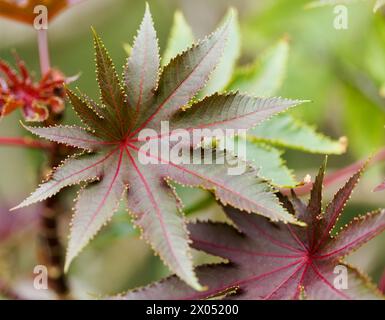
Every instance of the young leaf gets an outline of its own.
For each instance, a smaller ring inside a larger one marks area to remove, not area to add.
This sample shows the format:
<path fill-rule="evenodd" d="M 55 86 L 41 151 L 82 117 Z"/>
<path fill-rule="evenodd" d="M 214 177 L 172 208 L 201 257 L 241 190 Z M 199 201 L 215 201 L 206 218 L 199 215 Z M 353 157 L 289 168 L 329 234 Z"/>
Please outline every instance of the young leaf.
<path fill-rule="evenodd" d="M 208 291 L 196 292 L 174 277 L 169 278 L 159 283 L 128 293 L 118 298 L 131 299 L 197 299 L 220 296 L 225 292 L 234 291 L 228 298 L 234 299 L 378 299 L 383 297 L 376 287 L 362 274 L 355 268 L 342 261 L 345 256 L 385 230 L 385 210 L 380 210 L 355 219 L 341 230 L 335 237 L 330 234 L 361 173 L 355 174 L 337 194 L 328 206 L 325 215 L 321 213 L 322 180 L 324 175 L 323 166 L 314 185 L 308 207 L 294 195 L 293 202 L 282 196 L 282 202 L 289 211 L 296 214 L 298 218 L 304 218 L 308 225 L 306 228 L 280 223 L 274 224 L 259 216 L 247 214 L 230 207 L 224 208 L 228 216 L 235 224 L 239 231 L 228 225 L 219 223 L 200 223 L 189 225 L 194 248 L 230 260 L 229 264 L 205 266 L 198 268 L 197 273 L 202 283 L 208 286 Z"/>
<path fill-rule="evenodd" d="M 286 166 L 285 162 L 282 158 L 282 151 L 268 145 L 264 143 L 259 142 L 253 139 L 248 135 L 245 141 L 246 145 L 246 160 L 251 162 L 256 168 L 260 168 L 259 175 L 264 178 L 272 182 L 273 185 L 280 186 L 295 186 L 297 183 L 292 171 Z M 240 136 L 238 139 L 242 139 Z"/>
<path fill-rule="evenodd" d="M 346 152 L 346 144 L 345 140 L 335 141 L 319 133 L 312 127 L 296 119 L 289 115 L 285 114 L 268 120 L 249 132 L 250 137 L 254 139 L 259 139 L 265 143 L 282 147 L 296 149 L 308 152 L 327 154 L 340 154 Z M 286 69 L 289 52 L 289 43 L 287 38 L 282 38 L 276 45 L 271 48 L 251 65 L 240 68 L 236 71 L 231 82 L 228 87 L 228 90 L 237 90 L 257 96 L 271 96 L 275 94 L 281 86 L 286 73 Z"/>
<path fill-rule="evenodd" d="M 198 290 L 202 289 L 194 273 L 190 257 L 188 233 L 181 215 L 178 200 L 169 186 L 170 180 L 186 185 L 200 187 L 213 191 L 222 204 L 230 204 L 243 210 L 261 214 L 273 220 L 298 223 L 296 219 L 281 206 L 270 185 L 258 176 L 257 171 L 241 161 L 245 169 L 245 175 L 227 175 L 228 169 L 236 159 L 222 152 L 208 150 L 210 156 L 220 160 L 211 165 L 199 165 L 202 154 L 193 152 L 193 157 L 181 163 L 172 161 L 156 151 L 147 149 L 147 138 L 144 142 L 139 136 L 143 128 L 156 128 L 156 135 L 149 138 L 160 144 L 164 142 L 160 129 L 160 121 L 170 121 L 172 128 L 200 129 L 203 125 L 209 128 L 219 128 L 226 122 L 226 129 L 249 128 L 261 121 L 298 103 L 294 101 L 277 98 L 261 99 L 238 94 L 224 95 L 216 94 L 192 105 L 186 112 L 180 111 L 201 89 L 219 61 L 228 35 L 230 21 L 226 23 L 210 36 L 201 41 L 171 61 L 163 70 L 156 88 L 158 66 L 157 43 L 148 8 L 133 47 L 126 71 L 127 85 L 124 92 L 121 81 L 116 74 L 114 66 L 100 38 L 95 34 L 94 38 L 96 51 L 97 77 L 101 93 L 102 106 L 83 95 L 77 96 L 67 89 L 68 95 L 75 110 L 87 128 L 57 127 L 45 128 L 27 127 L 31 132 L 47 139 L 87 150 L 92 152 L 70 158 L 55 170 L 51 178 L 40 186 L 30 197 L 20 204 L 18 208 L 43 200 L 55 194 L 65 187 L 82 182 L 88 184 L 79 194 L 72 223 L 67 255 L 66 268 L 114 213 L 122 197 L 127 194 L 128 209 L 134 218 L 134 223 L 141 229 L 143 236 L 171 269 L 189 285 Z M 144 156 L 153 161 L 145 165 L 140 158 Z M 147 47 L 149 51 L 144 52 L 142 47 Z M 193 141 L 189 147 L 196 146 Z"/>
<path fill-rule="evenodd" d="M 230 8 L 223 21 L 225 21 L 232 17 L 229 27 L 229 32 L 228 39 L 226 45 L 224 49 L 224 53 L 222 57 L 220 62 L 212 74 L 209 80 L 206 85 L 203 89 L 200 94 L 202 96 L 208 96 L 216 92 L 224 90 L 230 81 L 232 77 L 235 67 L 237 61 L 240 55 L 241 43 L 238 16 L 236 9 Z"/>
<path fill-rule="evenodd" d="M 205 86 L 198 95 L 201 97 L 208 96 L 218 91 L 221 91 L 225 89 L 231 78 L 238 58 L 240 54 L 240 36 L 238 16 L 236 9 L 230 8 L 227 13 L 220 25 L 221 25 L 231 17 L 228 28 L 229 28 L 227 41 L 225 45 L 223 55 L 220 61 L 211 75 Z M 178 52 L 182 51 L 189 47 L 194 42 L 194 37 L 190 27 L 185 20 L 181 12 L 177 12 L 174 18 L 174 22 L 167 48 L 165 52 L 165 57 L 164 66 L 171 60 L 171 58 L 176 56 Z"/>
<path fill-rule="evenodd" d="M 185 51 L 189 47 L 194 43 L 194 36 L 192 31 L 190 27 L 183 16 L 182 12 L 178 11 L 174 13 L 174 19 L 173 24 L 167 45 L 166 49 L 163 55 L 162 64 L 166 65 L 175 57 L 181 52 Z"/>
<path fill-rule="evenodd" d="M 252 64 L 247 66 L 238 68 L 235 72 L 231 81 L 227 87 L 228 90 L 237 90 L 257 96 L 271 96 L 277 93 L 278 90 L 281 86 L 286 73 L 286 69 L 289 52 L 289 44 L 287 38 L 283 38 L 274 46 L 268 50 Z"/>

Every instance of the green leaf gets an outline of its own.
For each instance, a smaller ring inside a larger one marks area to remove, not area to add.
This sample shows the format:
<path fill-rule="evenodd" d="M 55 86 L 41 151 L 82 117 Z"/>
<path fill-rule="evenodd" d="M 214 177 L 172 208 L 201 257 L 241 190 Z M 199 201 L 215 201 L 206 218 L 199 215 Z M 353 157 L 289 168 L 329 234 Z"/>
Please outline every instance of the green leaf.
<path fill-rule="evenodd" d="M 345 111 L 343 121 L 343 126 L 349 138 L 353 142 L 351 145 L 351 151 L 358 157 L 366 156 L 374 151 L 375 149 L 383 146 L 385 142 L 384 128 L 385 118 L 385 114 L 380 108 L 354 87 L 347 85 L 344 88 L 344 95 L 346 102 L 344 106 Z"/>
<path fill-rule="evenodd" d="M 170 62 L 172 58 L 176 57 L 179 53 L 184 51 L 191 46 L 194 42 L 194 36 L 192 31 L 190 27 L 183 16 L 182 12 L 178 11 L 174 13 L 174 19 L 173 24 L 167 45 L 166 49 L 163 55 L 162 65 L 166 65 Z"/>
<path fill-rule="evenodd" d="M 245 92 L 257 96 L 271 96 L 277 93 L 278 90 L 281 86 L 286 73 L 286 68 L 289 51 L 289 44 L 287 38 L 282 38 L 276 45 L 269 49 L 251 65 L 242 67 L 236 70 L 234 75 L 230 83 L 227 88 L 229 90 Z"/>
<path fill-rule="evenodd" d="M 345 152 L 346 146 L 344 141 L 337 142 L 315 131 L 315 129 L 304 123 L 295 119 L 288 115 L 280 115 L 263 123 L 249 132 L 252 138 L 257 138 L 269 144 L 316 153 L 339 154 Z M 245 92 L 258 96 L 270 96 L 276 93 L 281 86 L 286 73 L 286 69 L 289 51 L 289 44 L 287 38 L 282 38 L 276 45 L 271 48 L 251 65 L 238 69 L 235 74 L 228 88 L 230 90 Z"/>
<path fill-rule="evenodd" d="M 264 143 L 259 142 L 248 136 L 244 142 L 246 143 L 246 159 L 252 163 L 255 167 L 260 169 L 259 174 L 262 177 L 272 182 L 274 185 L 282 187 L 294 187 L 297 183 L 294 176 L 292 172 L 285 164 L 285 162 L 282 158 L 283 152 Z M 239 137 L 238 139 L 244 139 Z"/>
<path fill-rule="evenodd" d="M 124 43 L 123 46 L 123 48 L 127 55 L 130 56 L 132 51 L 132 46 L 130 44 L 126 43 Z"/>
<path fill-rule="evenodd" d="M 175 190 L 178 196 L 181 200 L 184 206 L 184 212 L 187 216 L 194 213 L 199 213 L 199 211 L 207 211 L 207 207 L 212 204 L 216 202 L 210 191 L 178 185 L 180 184 L 173 183 L 173 187 L 175 187 Z"/>
<path fill-rule="evenodd" d="M 132 218 L 127 214 L 126 206 L 124 202 L 122 201 L 119 208 L 112 218 L 110 222 L 103 231 L 97 235 L 91 243 L 92 247 L 101 250 L 113 244 L 114 241 L 121 239 L 134 238 L 138 238 L 140 235 L 139 231 L 136 229 L 132 222 Z"/>
<path fill-rule="evenodd" d="M 236 9 L 230 8 L 220 24 L 223 25 L 226 21 L 230 21 L 227 41 L 225 46 L 223 55 L 220 62 L 211 75 L 206 85 L 199 94 L 200 97 L 208 96 L 218 91 L 224 90 L 231 78 L 238 58 L 240 54 L 240 34 L 238 16 Z M 190 46 L 194 41 L 194 36 L 192 31 L 181 12 L 175 12 L 174 21 L 166 51 L 164 52 L 163 65 L 167 65 L 173 57 Z"/>
<path fill-rule="evenodd" d="M 385 5 L 385 0 L 376 0 L 375 5 L 373 11 L 376 12 L 380 9 Z"/>
<path fill-rule="evenodd" d="M 201 91 L 200 96 L 208 96 L 216 92 L 224 90 L 230 81 L 232 77 L 235 67 L 237 61 L 240 55 L 241 43 L 240 29 L 239 25 L 237 9 L 231 8 L 226 15 L 223 20 L 221 24 L 231 18 L 229 28 L 229 33 L 227 42 L 224 51 L 224 53 L 219 64 L 217 66 L 206 85 Z"/>
<path fill-rule="evenodd" d="M 292 116 L 284 114 L 285 115 L 279 115 L 269 120 L 264 122 L 253 129 L 249 130 L 247 134 L 256 139 L 276 146 L 300 150 L 312 153 L 329 154 L 343 154 L 346 150 L 346 138 L 342 138 L 338 141 L 334 141 L 327 137 L 315 131 L 315 129 L 308 125 L 300 121 L 293 118 Z"/>

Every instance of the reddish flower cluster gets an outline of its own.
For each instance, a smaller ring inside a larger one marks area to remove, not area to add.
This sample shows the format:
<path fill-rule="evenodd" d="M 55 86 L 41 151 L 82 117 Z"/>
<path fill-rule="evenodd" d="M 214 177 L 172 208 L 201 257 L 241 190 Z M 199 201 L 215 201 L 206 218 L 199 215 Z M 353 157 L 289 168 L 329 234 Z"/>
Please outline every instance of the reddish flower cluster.
<path fill-rule="evenodd" d="M 53 69 L 46 73 L 38 83 L 34 81 L 22 60 L 17 59 L 17 65 L 19 69 L 19 74 L 6 63 L 0 59 L 0 117 L 6 116 L 15 110 L 20 108 L 24 117 L 27 121 L 42 121 L 46 120 L 51 112 L 56 113 L 61 113 L 64 108 L 64 99 L 65 95 L 64 84 L 66 79 L 60 71 Z"/>

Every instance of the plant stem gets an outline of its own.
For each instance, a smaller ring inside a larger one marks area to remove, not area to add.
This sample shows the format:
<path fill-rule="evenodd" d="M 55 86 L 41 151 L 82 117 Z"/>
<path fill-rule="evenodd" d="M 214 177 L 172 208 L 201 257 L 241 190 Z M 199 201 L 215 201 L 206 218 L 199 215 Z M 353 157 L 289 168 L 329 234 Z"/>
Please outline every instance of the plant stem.
<path fill-rule="evenodd" d="M 344 181 L 358 171 L 366 162 L 366 160 L 361 160 L 337 171 L 330 174 L 326 175 L 323 185 L 326 187 L 334 184 L 340 181 Z M 314 183 L 311 182 L 299 187 L 293 189 L 298 196 L 307 195 L 311 190 Z M 385 160 L 385 147 L 379 151 L 370 159 L 369 163 L 372 164 Z M 290 189 L 285 188 L 280 190 L 284 195 L 290 195 Z"/>
<path fill-rule="evenodd" d="M 42 149 L 47 150 L 51 149 L 53 145 L 50 143 L 44 142 L 27 137 L 0 137 L 0 145 L 23 147 L 37 149 Z"/>
<path fill-rule="evenodd" d="M 379 286 L 378 286 L 380 291 L 384 294 L 385 294 L 385 270 L 379 282 Z"/>
<path fill-rule="evenodd" d="M 64 210 L 61 206 L 60 195 L 55 195 L 44 202 L 44 208 L 41 217 L 40 224 L 41 228 L 39 240 L 40 240 L 39 255 L 41 262 L 48 267 L 48 280 L 50 288 L 54 291 L 59 299 L 65 299 L 69 298 L 69 288 L 67 283 L 67 279 L 64 273 L 64 249 L 59 239 L 58 220 L 60 213 Z M 38 42 L 40 63 L 42 77 L 51 69 L 49 51 L 47 30 L 38 30 Z M 65 157 L 65 153 L 59 145 L 55 144 L 49 151 L 48 171 L 58 166 Z M 57 125 L 61 119 L 61 115 L 51 115 L 49 119 L 44 123 L 48 126 Z M 43 168 L 42 173 L 47 172 Z"/>
<path fill-rule="evenodd" d="M 43 29 L 37 31 L 38 33 L 38 44 L 40 63 L 41 73 L 43 77 L 48 71 L 49 71 L 51 67 L 50 64 L 50 59 L 48 41 L 48 35 L 47 30 Z"/>
<path fill-rule="evenodd" d="M 67 299 L 69 296 L 69 289 L 64 271 L 64 249 L 59 238 L 58 219 L 60 214 L 63 210 L 60 200 L 60 195 L 56 195 L 44 201 L 44 207 L 40 219 L 40 226 L 41 228 L 39 238 L 39 256 L 41 263 L 47 266 L 48 272 L 48 280 L 50 288 L 55 292 L 59 299 Z M 51 169 L 59 165 L 65 155 L 60 145 L 54 145 L 49 154 L 48 169 Z M 42 170 L 43 173 L 46 170 Z"/>

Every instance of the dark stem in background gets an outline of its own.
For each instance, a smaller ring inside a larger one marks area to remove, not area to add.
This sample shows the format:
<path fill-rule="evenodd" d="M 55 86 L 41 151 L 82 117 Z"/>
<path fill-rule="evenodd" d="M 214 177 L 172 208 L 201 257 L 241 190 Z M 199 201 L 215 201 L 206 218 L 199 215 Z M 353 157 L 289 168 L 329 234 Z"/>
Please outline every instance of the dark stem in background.
<path fill-rule="evenodd" d="M 60 214 L 64 211 L 60 199 L 60 195 L 56 195 L 45 201 L 40 217 L 40 227 L 38 255 L 39 262 L 48 268 L 49 287 L 53 290 L 60 299 L 64 299 L 69 298 L 69 289 L 66 277 L 64 273 L 64 249 L 59 238 L 58 222 Z M 0 137 L 0 145 L 32 148 L 46 151 L 48 158 L 48 163 L 40 169 L 42 179 L 44 179 L 48 171 L 58 166 L 68 153 L 66 148 L 56 144 L 44 142 L 26 137 Z M 50 69 L 50 62 L 47 30 L 38 30 L 38 43 L 41 73 L 42 78 Z M 49 118 L 44 124 L 47 126 L 53 126 L 61 123 L 62 115 L 55 115 L 51 114 Z M 0 282 L 0 291 L 5 291 L 9 293 L 9 297 L 13 296 L 9 288 Z"/>
<path fill-rule="evenodd" d="M 380 280 L 379 285 L 379 289 L 384 295 L 385 293 L 385 269 L 384 272 Z"/>
<path fill-rule="evenodd" d="M 38 44 L 40 63 L 41 73 L 43 77 L 50 69 L 50 60 L 48 42 L 48 35 L 47 30 L 44 29 L 36 31 L 38 32 Z"/>
<path fill-rule="evenodd" d="M 65 299 L 69 297 L 69 289 L 66 277 L 64 273 L 64 249 L 59 238 L 59 231 L 58 226 L 60 214 L 64 211 L 62 205 L 61 207 L 60 195 L 56 195 L 44 201 L 44 206 L 40 216 L 40 228 L 38 253 L 39 261 L 48 268 L 48 280 L 49 286 L 57 295 L 61 299 Z M 50 170 L 55 167 L 57 167 L 65 156 L 65 151 L 60 145 L 55 145 L 48 154 L 49 154 L 49 159 L 46 169 Z M 42 173 L 47 172 L 43 168 Z"/>
<path fill-rule="evenodd" d="M 66 276 L 64 272 L 64 249 L 60 241 L 58 225 L 59 223 L 59 217 L 63 210 L 60 199 L 60 195 L 56 195 L 44 201 L 44 206 L 40 216 L 40 227 L 38 256 L 42 264 L 46 266 L 48 270 L 48 280 L 49 286 L 56 294 L 59 299 L 65 299 L 69 298 L 69 289 Z M 47 30 L 38 30 L 38 43 L 40 62 L 42 77 L 51 69 L 50 61 Z M 66 156 L 64 148 L 56 144 L 48 151 L 48 168 L 43 167 L 41 171 L 43 180 L 46 172 L 58 166 Z M 62 115 L 55 115 L 51 114 L 49 118 L 45 123 L 46 126 L 53 126 L 59 124 L 62 119 Z"/>

